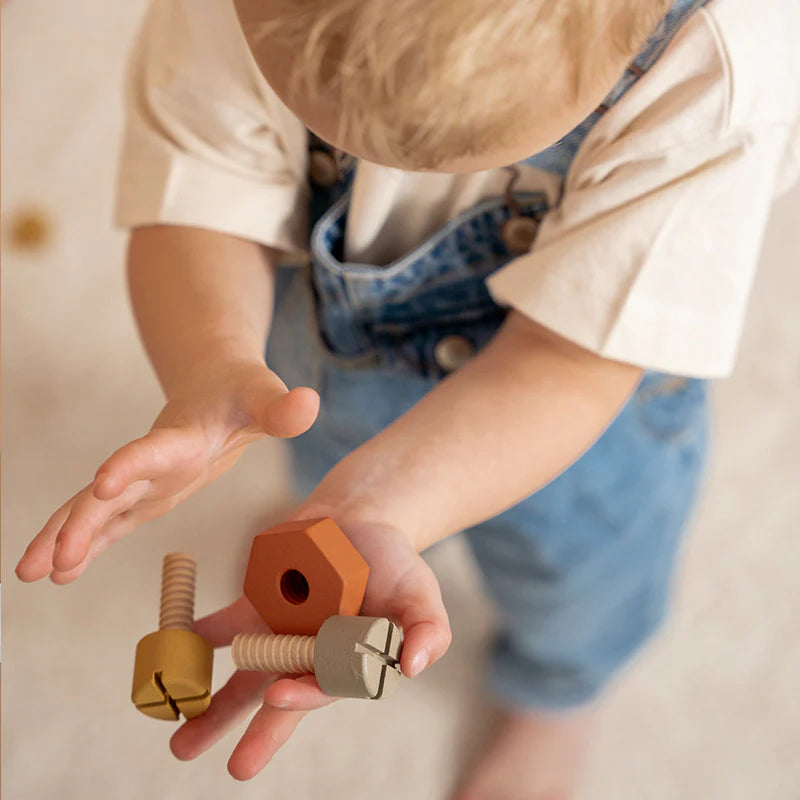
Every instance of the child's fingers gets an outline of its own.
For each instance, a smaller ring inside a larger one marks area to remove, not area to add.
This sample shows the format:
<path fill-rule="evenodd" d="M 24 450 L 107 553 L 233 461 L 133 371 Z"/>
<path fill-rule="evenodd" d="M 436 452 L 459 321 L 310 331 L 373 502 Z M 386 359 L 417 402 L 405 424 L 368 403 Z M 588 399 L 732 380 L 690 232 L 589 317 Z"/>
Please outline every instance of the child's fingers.
<path fill-rule="evenodd" d="M 53 569 L 49 575 L 51 582 L 57 585 L 66 585 L 77 579 L 88 567 L 93 559 L 88 556 L 77 566 L 70 570 L 62 571 Z"/>
<path fill-rule="evenodd" d="M 170 741 L 170 747 L 174 755 L 181 760 L 191 760 L 203 753 L 224 736 L 227 732 L 245 719 L 260 704 L 264 686 L 274 679 L 274 675 L 263 673 L 237 671 L 213 697 L 210 706 L 203 714 L 188 721 L 179 728 Z"/>
<path fill-rule="evenodd" d="M 76 507 L 79 503 L 91 501 L 99 506 L 100 502 L 93 499 L 91 495 L 91 486 L 88 486 L 59 508 L 50 518 L 42 529 L 31 542 L 17 565 L 16 571 L 19 578 L 24 581 L 29 582 L 44 578 L 54 570 L 54 552 L 57 541 L 61 536 L 66 522 L 72 517 Z M 105 516 L 118 515 L 90 534 L 90 546 L 85 550 L 84 555 L 66 569 L 61 571 L 62 575 L 70 574 L 95 551 L 95 540 L 102 537 L 104 532 L 117 525 L 117 521 L 122 519 L 119 515 L 121 510 L 126 510 L 124 503 L 110 504 L 101 504 L 108 507 Z M 136 496 L 132 493 L 122 500 L 127 500 L 131 503 L 135 502 Z M 131 519 L 127 523 L 129 528 L 135 527 L 136 522 Z M 86 535 L 86 531 L 78 531 L 78 535 L 82 538 Z M 57 580 L 56 583 L 69 582 L 69 580 Z M 78 551 L 83 550 L 83 545 L 78 545 Z M 105 544 L 98 552 L 109 545 Z M 83 571 L 85 566 L 74 575 Z"/>
<path fill-rule="evenodd" d="M 32 582 L 45 577 L 52 570 L 53 550 L 56 537 L 64 522 L 68 517 L 75 498 L 71 498 L 68 502 L 61 506 L 50 518 L 41 530 L 30 543 L 17 565 L 15 571 L 19 579 L 25 582 Z"/>
<path fill-rule="evenodd" d="M 99 535 L 108 523 L 123 511 L 130 509 L 137 504 L 147 492 L 149 487 L 145 480 L 131 485 L 113 501 L 100 501 L 94 496 L 91 485 L 77 495 L 68 515 L 55 539 L 52 562 L 53 568 L 59 572 L 68 572 L 79 566 L 87 556 L 94 537 Z"/>
<path fill-rule="evenodd" d="M 63 585 L 74 581 L 88 566 L 94 559 L 114 543 L 125 536 L 143 523 L 162 515 L 172 508 L 191 491 L 187 489 L 184 495 L 177 495 L 171 498 L 150 501 L 140 497 L 141 492 L 147 492 L 147 482 L 137 482 L 130 487 L 117 501 L 113 501 L 115 516 L 111 517 L 100 529 L 94 532 L 87 553 L 79 564 L 66 570 L 54 569 L 49 578 L 58 585 Z"/>
<path fill-rule="evenodd" d="M 65 585 L 74 581 L 85 571 L 94 559 L 114 543 L 136 527 L 141 521 L 123 513 L 108 522 L 99 534 L 93 538 L 88 553 L 81 563 L 69 570 L 65 571 L 53 570 L 50 574 L 50 580 L 57 585 Z"/>
<path fill-rule="evenodd" d="M 323 707 L 334 702 L 339 698 L 329 696 L 323 693 L 313 675 L 309 675 L 298 678 L 281 678 L 267 688 L 264 698 L 266 704 L 278 709 L 304 711 L 308 711 Z"/>
<path fill-rule="evenodd" d="M 249 780 L 261 771 L 269 762 L 277 751 L 290 737 L 299 723 L 308 712 L 302 711 L 287 711 L 279 710 L 265 704 L 255 715 L 233 752 L 228 762 L 228 772 L 238 780 Z"/>
<path fill-rule="evenodd" d="M 174 428 L 156 428 L 146 435 L 123 446 L 110 456 L 97 470 L 94 485 L 94 496 L 101 501 L 117 498 L 132 483 L 143 480 L 155 480 L 169 473 L 195 473 L 201 469 L 207 456 L 207 445 L 196 431 Z"/>

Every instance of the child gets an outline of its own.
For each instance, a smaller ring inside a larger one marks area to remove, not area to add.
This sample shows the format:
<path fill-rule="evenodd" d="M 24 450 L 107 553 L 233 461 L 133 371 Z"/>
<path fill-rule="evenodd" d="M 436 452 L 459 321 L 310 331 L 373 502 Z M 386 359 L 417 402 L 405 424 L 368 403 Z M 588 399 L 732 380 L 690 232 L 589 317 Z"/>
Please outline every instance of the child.
<path fill-rule="evenodd" d="M 570 797 L 598 695 L 657 626 L 664 612 L 676 550 L 697 489 L 706 445 L 705 379 L 730 372 L 770 199 L 787 180 L 792 132 L 800 113 L 800 6 L 769 0 L 754 30 L 745 0 L 611 0 L 603 4 L 546 0 L 265 0 L 209 1 L 155 0 L 134 54 L 120 186 L 119 222 L 133 228 L 129 253 L 130 290 L 142 336 L 168 398 L 150 433 L 113 453 L 86 487 L 54 514 L 17 566 L 22 580 L 72 581 L 112 542 L 167 510 L 232 466 L 248 443 L 266 435 L 289 437 L 302 496 L 295 518 L 334 517 L 372 566 L 363 613 L 395 617 L 407 633 L 401 668 L 410 678 L 443 655 L 451 637 L 436 580 L 417 552 L 464 529 L 503 620 L 491 658 L 490 686 L 504 712 L 504 727 L 458 791 L 459 800 Z M 194 758 L 263 700 L 228 764 L 241 780 L 256 775 L 308 711 L 328 701 L 311 678 L 283 679 L 238 672 L 216 696 L 208 712 L 180 728 L 171 744 L 178 758 Z M 199 622 L 196 629 L 220 646 L 259 623 L 241 597 L 232 606 Z"/>

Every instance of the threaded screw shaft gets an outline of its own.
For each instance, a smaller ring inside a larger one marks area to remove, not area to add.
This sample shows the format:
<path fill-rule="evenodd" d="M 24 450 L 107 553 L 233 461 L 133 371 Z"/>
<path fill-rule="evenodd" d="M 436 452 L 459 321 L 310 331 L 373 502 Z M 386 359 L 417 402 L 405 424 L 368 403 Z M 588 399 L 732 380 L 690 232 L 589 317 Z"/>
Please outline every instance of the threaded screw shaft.
<path fill-rule="evenodd" d="M 283 673 L 303 674 L 314 672 L 314 657 L 316 636 L 260 634 L 240 634 L 234 637 L 232 648 L 232 658 L 237 668 L 244 670 L 273 671 Z"/>
<path fill-rule="evenodd" d="M 162 571 L 161 602 L 159 620 L 159 630 L 181 630 L 192 631 L 193 627 L 196 574 L 196 563 L 192 557 L 181 552 L 165 554 Z"/>

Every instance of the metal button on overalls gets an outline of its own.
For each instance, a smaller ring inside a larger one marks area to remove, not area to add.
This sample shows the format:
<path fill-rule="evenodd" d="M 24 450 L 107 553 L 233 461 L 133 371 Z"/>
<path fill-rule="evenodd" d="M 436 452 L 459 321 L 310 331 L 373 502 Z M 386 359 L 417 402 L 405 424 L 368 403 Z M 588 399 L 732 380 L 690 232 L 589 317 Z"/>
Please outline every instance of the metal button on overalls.
<path fill-rule="evenodd" d="M 312 182 L 318 186 L 324 188 L 328 188 L 336 184 L 339 178 L 339 166 L 334 154 L 325 150 L 316 148 L 309 151 L 309 176 Z"/>
<path fill-rule="evenodd" d="M 511 216 L 503 225 L 501 235 L 503 242 L 510 252 L 518 254 L 528 252 L 535 240 L 539 225 L 539 221 L 533 217 L 525 216 Z"/>
<path fill-rule="evenodd" d="M 452 372 L 459 368 L 471 358 L 475 351 L 475 347 L 471 341 L 463 336 L 454 334 L 443 337 L 434 347 L 434 358 L 438 366 L 446 372 Z"/>

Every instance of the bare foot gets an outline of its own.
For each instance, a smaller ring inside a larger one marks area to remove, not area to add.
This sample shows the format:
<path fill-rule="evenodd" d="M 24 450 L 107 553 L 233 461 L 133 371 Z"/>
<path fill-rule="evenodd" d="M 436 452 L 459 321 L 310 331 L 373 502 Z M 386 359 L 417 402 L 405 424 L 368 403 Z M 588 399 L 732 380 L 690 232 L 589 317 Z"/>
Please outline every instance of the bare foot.
<path fill-rule="evenodd" d="M 563 714 L 551 714 L 512 712 L 504 713 L 495 737 L 473 767 L 453 800 L 568 800 L 573 797 L 590 739 L 593 726 L 594 712 L 588 708 Z"/>

